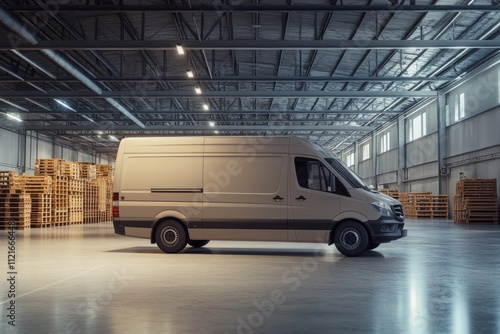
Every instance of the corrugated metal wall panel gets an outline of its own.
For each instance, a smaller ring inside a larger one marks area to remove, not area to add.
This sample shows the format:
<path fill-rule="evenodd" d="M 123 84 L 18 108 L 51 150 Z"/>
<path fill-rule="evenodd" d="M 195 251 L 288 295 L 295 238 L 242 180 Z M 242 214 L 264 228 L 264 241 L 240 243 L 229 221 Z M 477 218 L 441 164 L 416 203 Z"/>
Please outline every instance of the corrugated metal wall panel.
<path fill-rule="evenodd" d="M 393 171 L 395 172 L 383 173 L 385 174 L 379 174 L 377 177 L 377 183 L 379 186 L 382 185 L 386 185 L 393 184 L 397 183 L 397 171 Z"/>
<path fill-rule="evenodd" d="M 7 170 L 17 170 L 18 166 L 20 148 L 19 150 L 19 135 L 16 133 L 2 129 L 0 129 L 0 168 Z"/>
<path fill-rule="evenodd" d="M 464 93 L 464 109 L 465 117 L 470 117 L 482 112 L 496 107 L 499 103 L 499 77 L 500 65 L 498 65 L 493 68 L 464 83 L 446 95 L 447 100 L 447 104 L 449 107 L 448 124 L 452 124 L 456 122 L 454 118 L 455 108 L 459 108 L 460 94 Z"/>
<path fill-rule="evenodd" d="M 93 157 L 93 156 L 89 154 L 83 153 L 80 152 L 78 158 L 79 158 L 78 162 L 87 162 L 91 163 L 94 162 Z"/>
<path fill-rule="evenodd" d="M 358 173 L 361 178 L 370 177 L 372 176 L 372 159 L 369 159 L 365 161 L 359 163 L 359 171 Z"/>
<path fill-rule="evenodd" d="M 413 167 L 408 168 L 406 172 L 406 179 L 410 181 L 417 180 L 421 180 L 427 178 L 433 177 L 437 177 L 439 173 L 438 166 L 438 162 L 436 161 L 437 162 L 433 162 Z"/>
<path fill-rule="evenodd" d="M 407 188 L 409 192 L 431 192 L 434 194 L 438 194 L 439 190 L 438 183 L 438 179 L 436 176 L 436 178 L 417 181 L 411 182 L 408 183 Z"/>
<path fill-rule="evenodd" d="M 500 107 L 498 107 L 486 113 L 480 114 L 474 117 L 455 124 L 449 127 L 447 131 L 447 148 L 448 156 L 452 156 L 485 148 L 500 144 Z"/>
<path fill-rule="evenodd" d="M 406 144 L 406 166 L 409 167 L 419 165 L 438 160 L 438 133 L 433 133 L 433 134 Z"/>
<path fill-rule="evenodd" d="M 378 156 L 377 159 L 377 173 L 379 174 L 388 173 L 386 172 L 396 171 L 398 168 L 398 149 L 396 148 L 394 149 L 389 151 Z"/>

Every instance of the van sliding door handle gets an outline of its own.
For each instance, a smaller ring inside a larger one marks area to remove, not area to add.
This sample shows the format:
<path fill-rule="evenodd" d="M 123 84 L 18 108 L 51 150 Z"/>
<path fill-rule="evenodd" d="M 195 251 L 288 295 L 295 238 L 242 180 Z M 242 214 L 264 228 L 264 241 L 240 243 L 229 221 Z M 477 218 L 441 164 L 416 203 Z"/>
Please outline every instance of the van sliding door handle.
<path fill-rule="evenodd" d="M 274 200 L 278 202 L 284 199 L 285 198 L 280 197 L 282 196 L 276 195 L 278 196 L 273 197 L 273 201 Z"/>
<path fill-rule="evenodd" d="M 300 195 L 300 196 L 295 198 L 296 200 L 303 201 L 306 199 L 304 196 Z"/>

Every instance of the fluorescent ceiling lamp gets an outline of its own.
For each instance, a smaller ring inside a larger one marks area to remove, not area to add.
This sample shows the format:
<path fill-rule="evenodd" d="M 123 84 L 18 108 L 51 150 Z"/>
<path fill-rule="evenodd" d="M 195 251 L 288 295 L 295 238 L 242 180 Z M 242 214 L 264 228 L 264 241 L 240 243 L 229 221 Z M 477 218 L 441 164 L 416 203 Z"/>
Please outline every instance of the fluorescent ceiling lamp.
<path fill-rule="evenodd" d="M 85 115 L 81 115 L 82 117 L 95 124 L 97 124 L 93 119 Z"/>
<path fill-rule="evenodd" d="M 209 124 L 212 128 L 213 127 L 215 126 L 215 122 L 211 122 L 213 121 L 209 122 Z"/>
<path fill-rule="evenodd" d="M 200 87 L 198 85 L 196 88 L 195 86 L 195 91 L 197 94 L 201 94 L 202 92 Z"/>
<path fill-rule="evenodd" d="M 205 111 L 208 111 L 209 109 L 209 108 L 208 104 L 203 104 L 203 106 L 202 106 Z"/>
<path fill-rule="evenodd" d="M 17 116 L 12 114 L 7 113 L 6 115 L 10 118 L 18 122 L 23 122 L 23 120 Z"/>
<path fill-rule="evenodd" d="M 190 70 L 187 70 L 186 73 L 189 78 L 193 78 L 194 77 L 194 73 Z"/>
<path fill-rule="evenodd" d="M 176 44 L 176 48 L 179 55 L 183 55 L 185 52 L 181 44 Z"/>
<path fill-rule="evenodd" d="M 2 98 L 0 98 L 0 102 L 1 101 L 14 107 L 24 111 L 28 111 L 29 110 L 15 103 L 9 101 Z"/>
<path fill-rule="evenodd" d="M 217 130 L 214 131 L 215 134 L 219 134 L 220 132 Z"/>
<path fill-rule="evenodd" d="M 65 103 L 65 102 L 58 99 L 54 99 L 57 103 L 67 108 L 68 109 L 74 111 L 72 112 L 77 112 L 77 111 Z"/>
<path fill-rule="evenodd" d="M 120 141 L 114 136 L 112 135 L 109 135 L 108 138 L 113 141 L 118 142 Z"/>

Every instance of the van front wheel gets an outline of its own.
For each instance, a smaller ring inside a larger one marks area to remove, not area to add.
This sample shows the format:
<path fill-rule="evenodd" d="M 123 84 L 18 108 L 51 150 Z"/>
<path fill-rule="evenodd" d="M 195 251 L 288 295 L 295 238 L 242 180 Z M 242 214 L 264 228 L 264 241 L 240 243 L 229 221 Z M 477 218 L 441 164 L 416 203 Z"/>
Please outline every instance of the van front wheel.
<path fill-rule="evenodd" d="M 161 222 L 155 232 L 156 243 L 161 250 L 166 253 L 177 253 L 184 249 L 187 243 L 187 234 L 185 229 L 179 222 L 171 220 Z"/>
<path fill-rule="evenodd" d="M 346 221 L 341 224 L 337 229 L 334 236 L 335 245 L 339 252 L 340 252 L 346 256 L 358 256 L 366 250 L 368 246 L 368 234 L 365 229 L 360 223 L 352 221 Z"/>

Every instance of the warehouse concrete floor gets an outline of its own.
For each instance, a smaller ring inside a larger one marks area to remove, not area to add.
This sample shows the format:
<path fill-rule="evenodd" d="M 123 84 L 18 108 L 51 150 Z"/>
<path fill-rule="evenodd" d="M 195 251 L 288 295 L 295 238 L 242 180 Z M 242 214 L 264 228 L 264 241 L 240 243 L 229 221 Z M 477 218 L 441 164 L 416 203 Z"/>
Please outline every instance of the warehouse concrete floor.
<path fill-rule="evenodd" d="M 146 240 L 113 235 L 111 223 L 16 231 L 16 259 L 13 285 L 3 278 L 1 287 L 0 333 L 229 333 L 500 333 L 500 226 L 458 226 L 449 221 L 410 220 L 406 222 L 410 237 L 380 247 L 357 258 L 345 258 L 333 247 L 314 244 L 240 242 L 211 242 L 206 249 L 197 250 L 188 248 L 181 254 L 167 255 Z M 1 242 L 2 272 L 8 280 L 6 231 L 0 231 Z M 8 290 L 13 288 L 17 296 L 15 303 L 15 327 L 10 325 Z"/>

